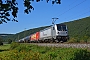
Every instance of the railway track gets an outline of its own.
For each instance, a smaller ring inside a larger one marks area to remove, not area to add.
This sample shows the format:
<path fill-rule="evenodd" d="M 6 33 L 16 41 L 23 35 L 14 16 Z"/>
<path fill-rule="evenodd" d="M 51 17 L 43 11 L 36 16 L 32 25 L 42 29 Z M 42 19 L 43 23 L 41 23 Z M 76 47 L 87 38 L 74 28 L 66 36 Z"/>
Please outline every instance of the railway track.
<path fill-rule="evenodd" d="M 70 44 L 69 42 L 69 44 L 59 43 L 29 43 L 32 44 L 40 46 L 44 46 L 53 47 L 59 47 L 68 48 L 72 47 L 70 48 L 83 48 L 90 49 L 90 44 L 82 44 L 76 43 L 78 44 L 74 43 Z"/>

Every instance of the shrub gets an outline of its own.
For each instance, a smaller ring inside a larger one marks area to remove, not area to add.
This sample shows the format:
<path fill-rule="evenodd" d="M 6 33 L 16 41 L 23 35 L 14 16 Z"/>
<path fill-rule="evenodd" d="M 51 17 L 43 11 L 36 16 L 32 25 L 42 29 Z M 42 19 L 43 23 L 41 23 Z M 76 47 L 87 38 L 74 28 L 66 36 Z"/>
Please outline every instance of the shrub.
<path fill-rule="evenodd" d="M 77 39 L 73 38 L 69 38 L 71 39 L 67 42 L 70 43 L 76 43 L 77 41 Z"/>
<path fill-rule="evenodd" d="M 20 45 L 19 43 L 13 42 L 11 45 L 10 49 L 12 49 L 10 50 L 14 49 Z"/>
<path fill-rule="evenodd" d="M 77 51 L 74 55 L 75 56 L 73 60 L 90 60 L 90 52 L 89 52 L 86 50 L 81 50 Z"/>
<path fill-rule="evenodd" d="M 3 45 L 3 42 L 0 42 L 0 45 Z"/>
<path fill-rule="evenodd" d="M 3 45 L 3 43 L 2 40 L 3 40 L 0 36 L 0 45 Z"/>
<path fill-rule="evenodd" d="M 12 40 L 10 39 L 8 39 L 8 44 L 11 44 Z"/>

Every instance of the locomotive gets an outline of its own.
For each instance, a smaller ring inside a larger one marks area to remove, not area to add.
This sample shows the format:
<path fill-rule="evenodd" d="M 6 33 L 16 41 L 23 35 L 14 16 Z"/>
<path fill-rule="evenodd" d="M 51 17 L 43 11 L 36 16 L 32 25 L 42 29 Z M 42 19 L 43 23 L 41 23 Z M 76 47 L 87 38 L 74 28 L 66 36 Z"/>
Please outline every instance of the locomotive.
<path fill-rule="evenodd" d="M 53 42 L 57 42 L 55 43 L 62 42 L 66 42 L 69 38 L 68 32 L 67 25 L 63 24 L 55 24 L 49 27 L 39 31 L 35 33 L 30 35 L 31 36 L 28 36 L 26 40 L 24 37 L 24 41 L 33 42 L 39 42 L 41 43 L 46 42 L 50 42 L 48 43 Z"/>

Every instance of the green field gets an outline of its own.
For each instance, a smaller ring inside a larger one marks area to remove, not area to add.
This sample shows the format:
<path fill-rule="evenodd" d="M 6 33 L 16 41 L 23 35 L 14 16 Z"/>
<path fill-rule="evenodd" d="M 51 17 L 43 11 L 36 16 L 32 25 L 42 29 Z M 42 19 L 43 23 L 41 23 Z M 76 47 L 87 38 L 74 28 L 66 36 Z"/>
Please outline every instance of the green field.
<path fill-rule="evenodd" d="M 10 44 L 5 44 L 1 46 L 0 47 L 0 54 L 8 51 L 10 47 Z"/>
<path fill-rule="evenodd" d="M 9 44 L 1 46 L 0 47 L 0 60 L 90 60 L 90 53 L 87 49 L 83 49 L 71 48 L 64 48 L 50 47 L 43 47 L 35 45 L 27 44 L 12 43 L 11 45 L 7 45 Z"/>
<path fill-rule="evenodd" d="M 1 46 L 0 45 L 0 50 L 10 49 L 8 48 L 10 48 L 10 44 L 5 44 Z"/>

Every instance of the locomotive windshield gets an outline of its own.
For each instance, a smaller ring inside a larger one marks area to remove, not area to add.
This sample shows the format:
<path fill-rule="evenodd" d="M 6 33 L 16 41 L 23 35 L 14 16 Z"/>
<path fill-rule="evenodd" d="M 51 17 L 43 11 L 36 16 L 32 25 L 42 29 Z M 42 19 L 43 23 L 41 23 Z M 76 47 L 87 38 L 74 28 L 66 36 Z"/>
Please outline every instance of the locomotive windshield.
<path fill-rule="evenodd" d="M 60 31 L 67 31 L 67 29 L 66 25 L 57 24 L 57 30 Z"/>

